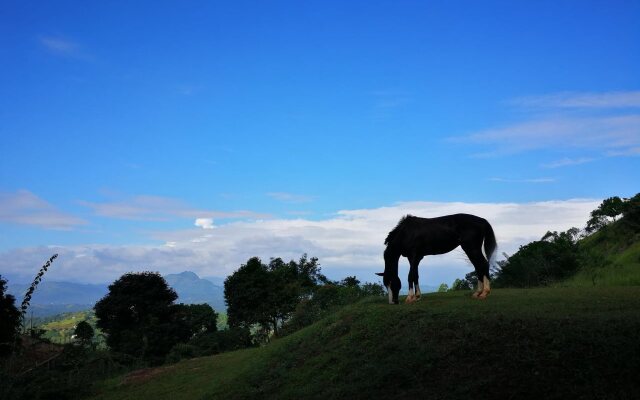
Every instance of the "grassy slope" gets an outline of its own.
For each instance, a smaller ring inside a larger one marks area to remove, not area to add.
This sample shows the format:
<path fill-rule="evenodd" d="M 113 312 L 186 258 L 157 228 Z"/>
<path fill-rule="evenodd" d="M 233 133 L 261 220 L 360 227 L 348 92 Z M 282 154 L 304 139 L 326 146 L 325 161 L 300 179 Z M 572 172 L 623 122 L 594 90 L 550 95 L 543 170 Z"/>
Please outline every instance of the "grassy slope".
<path fill-rule="evenodd" d="M 640 235 L 625 228 L 621 220 L 606 227 L 595 234 L 581 241 L 581 247 L 589 252 L 592 259 L 586 261 L 596 265 L 585 267 L 573 277 L 564 282 L 563 286 L 581 287 L 604 286 L 617 286 L 640 285 Z"/>
<path fill-rule="evenodd" d="M 487 301 L 474 301 L 461 292 L 429 294 L 421 302 L 411 305 L 389 306 L 383 300 L 369 299 L 351 306 L 293 335 L 277 340 L 265 347 L 187 361 L 149 373 L 149 377 L 125 381 L 121 378 L 102 383 L 97 389 L 96 399 L 266 399 L 417 398 L 455 399 L 464 398 L 632 398 L 640 389 L 636 374 L 640 367 L 640 342 L 636 339 L 640 328 L 640 287 L 607 287 L 588 290 L 580 288 L 558 288 L 515 290 L 495 290 Z"/>

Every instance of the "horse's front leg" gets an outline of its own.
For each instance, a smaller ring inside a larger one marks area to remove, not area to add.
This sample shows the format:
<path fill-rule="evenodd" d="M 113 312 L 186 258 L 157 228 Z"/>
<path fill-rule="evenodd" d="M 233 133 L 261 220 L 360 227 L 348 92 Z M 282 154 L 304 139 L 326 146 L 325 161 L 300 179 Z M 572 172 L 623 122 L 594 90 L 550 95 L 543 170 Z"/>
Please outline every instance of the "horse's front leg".
<path fill-rule="evenodd" d="M 405 300 L 406 303 L 412 303 L 416 301 L 415 293 L 414 288 L 413 273 L 413 269 L 411 266 L 408 277 L 408 281 L 409 287 L 408 294 Z"/>
<path fill-rule="evenodd" d="M 421 298 L 421 292 L 419 286 L 419 270 L 417 265 L 416 265 L 414 278 L 415 296 L 416 301 L 419 301 Z M 420 261 L 418 261 L 418 264 L 419 264 Z"/>
<path fill-rule="evenodd" d="M 410 269 L 408 279 L 409 286 L 409 290 L 408 295 L 406 299 L 406 303 L 412 303 L 420 299 L 421 294 L 418 283 L 418 266 L 421 258 L 416 257 L 412 257 L 409 261 L 410 261 Z"/>

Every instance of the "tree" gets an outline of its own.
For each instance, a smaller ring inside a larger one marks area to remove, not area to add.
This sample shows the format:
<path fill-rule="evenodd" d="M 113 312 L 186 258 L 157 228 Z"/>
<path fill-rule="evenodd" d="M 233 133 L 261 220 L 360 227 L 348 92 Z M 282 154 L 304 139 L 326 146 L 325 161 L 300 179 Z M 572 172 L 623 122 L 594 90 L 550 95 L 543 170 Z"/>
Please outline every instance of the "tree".
<path fill-rule="evenodd" d="M 185 336 L 192 338 L 205 334 L 217 331 L 217 319 L 218 315 L 209 304 L 179 304 L 174 306 L 176 313 L 175 319 L 179 320 L 181 325 L 186 329 Z"/>
<path fill-rule="evenodd" d="M 84 345 L 90 344 L 94 336 L 94 330 L 89 323 L 85 321 L 81 321 L 75 328 L 74 334 L 80 341 Z"/>
<path fill-rule="evenodd" d="M 109 293 L 95 304 L 94 308 L 97 319 L 97 325 L 106 335 L 106 343 L 112 350 L 151 361 L 160 361 L 177 342 L 186 340 L 188 332 L 177 317 L 178 310 L 173 303 L 177 298 L 175 291 L 169 287 L 162 276 L 154 272 L 126 273 L 109 286 Z"/>
<path fill-rule="evenodd" d="M 317 258 L 308 259 L 305 253 L 298 262 L 292 260 L 287 263 L 279 258 L 272 258 L 267 266 L 257 257 L 251 258 L 236 271 L 225 280 L 224 287 L 225 300 L 227 304 L 228 324 L 234 328 L 249 328 L 257 323 L 261 328 L 261 336 L 268 337 L 271 331 L 277 336 L 280 327 L 291 315 L 302 298 L 310 298 L 320 282 L 327 282 L 326 277 L 320 273 L 320 268 Z"/>
<path fill-rule="evenodd" d="M 623 220 L 624 225 L 629 228 L 634 232 L 640 231 L 640 192 L 631 198 L 625 199 L 623 209 Z"/>
<path fill-rule="evenodd" d="M 601 229 L 612 221 L 615 222 L 617 217 L 625 212 L 628 201 L 623 201 L 619 196 L 615 196 L 606 199 L 601 203 L 597 209 L 592 211 L 585 230 L 589 233 L 597 231 Z"/>
<path fill-rule="evenodd" d="M 248 328 L 255 324 L 259 324 L 268 323 L 269 317 L 269 311 L 265 301 L 266 297 L 268 296 L 270 284 L 270 277 L 267 268 L 257 256 L 250 259 L 231 275 L 227 277 L 224 283 L 224 294 L 227 307 L 228 323 L 230 327 L 237 328 Z"/>
<path fill-rule="evenodd" d="M 471 283 L 467 280 L 466 279 L 462 279 L 456 278 L 452 284 L 451 288 L 449 289 L 450 291 L 471 290 L 473 287 Z"/>
<path fill-rule="evenodd" d="M 612 218 L 615 222 L 617 216 L 623 213 L 624 209 L 624 202 L 619 196 L 615 196 L 605 199 L 599 207 L 599 210 L 602 215 Z"/>
<path fill-rule="evenodd" d="M 360 281 L 354 276 L 348 276 L 341 281 L 341 286 L 350 287 L 358 287 L 360 283 Z"/>
<path fill-rule="evenodd" d="M 442 292 L 447 292 L 449 289 L 448 285 L 445 283 L 441 283 L 441 284 L 438 289 L 437 292 L 441 293 Z"/>
<path fill-rule="evenodd" d="M 7 293 L 7 281 L 0 276 L 0 357 L 8 356 L 11 353 L 20 325 L 21 314 L 20 313 L 15 305 L 15 297 Z"/>

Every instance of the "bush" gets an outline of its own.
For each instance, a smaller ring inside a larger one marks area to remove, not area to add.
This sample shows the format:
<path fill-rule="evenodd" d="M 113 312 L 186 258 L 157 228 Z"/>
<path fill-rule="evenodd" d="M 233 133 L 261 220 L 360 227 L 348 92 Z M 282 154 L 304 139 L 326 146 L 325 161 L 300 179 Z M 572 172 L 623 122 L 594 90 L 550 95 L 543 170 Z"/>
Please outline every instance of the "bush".
<path fill-rule="evenodd" d="M 526 287 L 545 286 L 555 282 L 563 280 L 573 275 L 580 268 L 580 255 L 577 243 L 578 230 L 573 228 L 565 232 L 549 232 L 539 241 L 535 241 L 520 247 L 517 253 L 510 257 L 495 278 L 494 282 L 497 287 Z"/>
<path fill-rule="evenodd" d="M 282 336 L 292 333 L 319 320 L 333 311 L 337 308 L 353 303 L 365 297 L 376 296 L 384 296 L 385 292 L 382 286 L 378 284 L 366 283 L 360 286 L 358 281 L 353 277 L 349 277 L 339 283 L 331 283 L 320 286 L 312 297 L 303 300 L 299 302 L 291 318 L 283 327 L 281 331 Z"/>
<path fill-rule="evenodd" d="M 235 328 L 204 333 L 193 338 L 187 343 L 180 343 L 173 347 L 167 358 L 167 362 L 175 362 L 184 359 L 202 356 L 208 356 L 225 352 L 237 350 L 254 346 L 251 333 L 247 329 Z"/>
<path fill-rule="evenodd" d="M 166 363 L 175 363 L 180 361 L 184 359 L 188 359 L 196 357 L 201 355 L 200 350 L 197 346 L 190 344 L 178 343 L 171 349 L 166 357 Z"/>

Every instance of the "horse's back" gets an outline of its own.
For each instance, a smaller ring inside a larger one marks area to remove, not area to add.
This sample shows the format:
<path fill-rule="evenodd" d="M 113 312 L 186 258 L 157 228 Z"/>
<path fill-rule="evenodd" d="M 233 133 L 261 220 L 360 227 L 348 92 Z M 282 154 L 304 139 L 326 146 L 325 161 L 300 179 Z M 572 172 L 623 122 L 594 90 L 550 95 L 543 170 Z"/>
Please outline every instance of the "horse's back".
<path fill-rule="evenodd" d="M 488 223 L 484 218 L 469 214 L 460 213 L 440 217 L 424 219 L 422 223 L 423 228 L 416 232 L 422 238 L 416 241 L 428 254 L 443 254 L 453 250 L 459 245 L 463 245 L 471 243 L 481 243 Z"/>
<path fill-rule="evenodd" d="M 475 215 L 463 213 L 456 214 L 449 215 L 438 217 L 428 219 L 433 220 L 452 221 L 457 224 L 463 225 L 482 224 L 487 223 L 486 219 Z"/>

